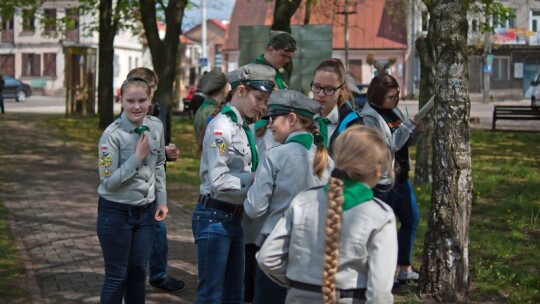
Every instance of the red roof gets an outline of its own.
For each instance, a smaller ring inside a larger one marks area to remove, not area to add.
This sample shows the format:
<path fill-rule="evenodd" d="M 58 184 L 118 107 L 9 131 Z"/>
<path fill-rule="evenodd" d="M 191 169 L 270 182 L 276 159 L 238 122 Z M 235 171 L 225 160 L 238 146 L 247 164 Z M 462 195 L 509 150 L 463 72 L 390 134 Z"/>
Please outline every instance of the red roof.
<path fill-rule="evenodd" d="M 349 29 L 349 49 L 407 49 L 407 43 L 405 7 L 402 0 L 363 0 L 356 5 L 356 13 L 348 15 Z M 271 26 L 273 21 L 274 2 L 268 2 L 264 0 L 236 0 L 225 40 L 224 50 L 238 50 L 238 26 L 261 25 Z M 338 9 L 336 4 L 341 1 L 329 0 L 319 0 L 316 5 L 311 7 L 310 25 L 317 25 L 328 24 L 333 25 L 333 49 L 345 49 L 344 35 L 344 15 L 336 13 Z M 302 25 L 305 11 L 305 2 L 303 2 L 291 20 L 291 25 Z"/>

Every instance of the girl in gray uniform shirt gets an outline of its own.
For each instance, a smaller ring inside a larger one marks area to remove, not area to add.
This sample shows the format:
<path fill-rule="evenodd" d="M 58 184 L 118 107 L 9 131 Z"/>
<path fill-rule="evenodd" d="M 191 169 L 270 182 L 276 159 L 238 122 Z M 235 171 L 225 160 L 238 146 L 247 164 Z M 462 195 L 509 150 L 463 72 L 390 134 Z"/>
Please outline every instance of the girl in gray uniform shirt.
<path fill-rule="evenodd" d="M 371 187 L 376 185 L 382 172 L 391 169 L 391 158 L 385 143 L 375 131 L 362 126 L 353 126 L 344 131 L 335 141 L 333 158 L 335 165 L 329 184 L 303 191 L 294 198 L 284 216 L 280 219 L 257 255 L 259 265 L 272 279 L 289 288 L 285 303 L 393 303 L 393 298 L 391 292 L 397 257 L 397 240 L 394 214 L 391 208 L 381 201 L 373 198 Z"/>
<path fill-rule="evenodd" d="M 265 110 L 269 95 L 274 89 L 275 70 L 267 66 L 256 64 L 248 64 L 228 74 L 227 78 L 231 85 L 230 100 L 216 117 L 211 120 L 207 126 L 203 140 L 200 170 L 201 183 L 200 190 L 201 195 L 192 216 L 192 229 L 197 249 L 198 277 L 198 288 L 197 303 L 243 303 L 244 250 L 244 237 L 241 222 L 243 211 L 243 205 L 247 192 L 253 181 L 254 173 L 258 164 L 258 156 L 253 136 L 246 120 L 256 119 Z"/>
<path fill-rule="evenodd" d="M 161 221 L 166 217 L 168 210 L 166 203 L 167 198 L 164 165 L 166 161 L 163 126 L 159 119 L 147 114 L 150 103 L 151 89 L 148 82 L 140 78 L 129 78 L 122 84 L 121 93 L 123 112 L 117 120 L 107 127 L 100 139 L 98 148 L 100 183 L 98 190 L 99 196 L 97 230 L 105 264 L 105 277 L 101 292 L 101 304 L 121 304 L 123 299 L 127 304 L 145 303 L 146 274 L 154 237 L 154 220 Z"/>
<path fill-rule="evenodd" d="M 267 150 L 256 174 L 254 183 L 248 192 L 247 198 L 244 204 L 246 215 L 254 219 L 260 218 L 264 223 L 256 245 L 261 246 L 289 205 L 294 196 L 305 189 L 326 184 L 329 177 L 329 166 L 330 160 L 322 138 L 314 124 L 313 118 L 319 109 L 319 105 L 304 95 L 294 90 L 281 90 L 272 92 L 269 100 L 268 111 L 264 116 L 268 118 L 268 127 L 275 140 L 281 144 Z M 261 304 L 268 303 L 284 303 L 286 295 L 286 289 L 272 282 L 262 271 L 258 270 L 256 275 L 255 286 L 255 303 Z"/>

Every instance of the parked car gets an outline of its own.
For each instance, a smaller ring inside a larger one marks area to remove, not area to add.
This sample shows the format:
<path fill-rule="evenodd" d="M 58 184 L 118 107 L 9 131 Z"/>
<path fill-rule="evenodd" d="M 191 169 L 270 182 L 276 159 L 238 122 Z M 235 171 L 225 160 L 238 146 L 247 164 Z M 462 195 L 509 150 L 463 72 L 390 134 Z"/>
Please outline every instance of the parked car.
<path fill-rule="evenodd" d="M 32 96 L 32 91 L 31 86 L 11 76 L 2 76 L 4 81 L 4 88 L 2 92 L 4 99 L 13 98 L 18 102 L 23 101 L 28 97 Z"/>
<path fill-rule="evenodd" d="M 367 101 L 367 91 L 369 84 L 358 84 L 356 85 L 360 93 L 353 92 L 354 102 L 355 104 L 355 108 L 359 111 L 363 108 Z"/>

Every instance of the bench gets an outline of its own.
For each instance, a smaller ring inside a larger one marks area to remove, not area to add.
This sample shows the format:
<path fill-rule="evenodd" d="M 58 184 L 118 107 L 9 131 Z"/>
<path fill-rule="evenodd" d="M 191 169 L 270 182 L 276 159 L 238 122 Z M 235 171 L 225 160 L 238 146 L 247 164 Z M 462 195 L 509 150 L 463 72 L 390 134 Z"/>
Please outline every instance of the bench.
<path fill-rule="evenodd" d="M 536 106 L 494 106 L 492 125 L 492 130 L 496 130 L 496 121 L 499 120 L 540 120 L 540 107 Z"/>

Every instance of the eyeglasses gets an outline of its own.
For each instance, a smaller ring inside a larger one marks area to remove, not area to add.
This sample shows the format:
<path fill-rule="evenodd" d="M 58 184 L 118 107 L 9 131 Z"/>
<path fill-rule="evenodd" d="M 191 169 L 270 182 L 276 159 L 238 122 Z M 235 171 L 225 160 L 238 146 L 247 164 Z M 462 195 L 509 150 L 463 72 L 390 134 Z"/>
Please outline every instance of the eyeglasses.
<path fill-rule="evenodd" d="M 316 94 L 318 94 L 322 89 L 326 96 L 330 96 L 334 95 L 337 90 L 343 87 L 344 83 L 339 86 L 334 88 L 335 87 L 322 87 L 317 84 L 314 84 L 312 81 L 310 84 L 311 91 Z"/>
<path fill-rule="evenodd" d="M 391 96 L 385 96 L 385 101 L 394 101 L 399 99 L 400 94 L 400 90 L 398 90 L 395 95 Z"/>
<path fill-rule="evenodd" d="M 273 124 L 278 117 L 283 116 L 289 115 L 291 113 L 284 113 L 282 114 L 271 116 L 268 117 L 268 124 Z"/>

